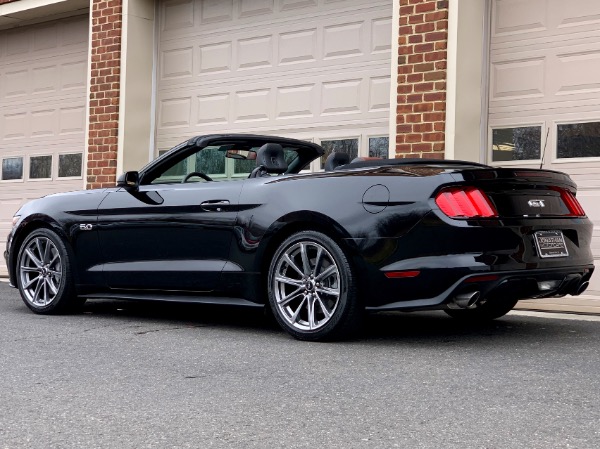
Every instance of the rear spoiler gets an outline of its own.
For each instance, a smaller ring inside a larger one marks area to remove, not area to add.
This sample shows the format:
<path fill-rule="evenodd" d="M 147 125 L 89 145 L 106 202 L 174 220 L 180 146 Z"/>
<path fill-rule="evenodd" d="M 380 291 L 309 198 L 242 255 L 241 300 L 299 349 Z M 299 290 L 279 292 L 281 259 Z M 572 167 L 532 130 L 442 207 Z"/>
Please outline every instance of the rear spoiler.
<path fill-rule="evenodd" d="M 577 187 L 574 181 L 566 174 L 558 171 L 537 169 L 507 168 L 498 168 L 486 167 L 486 169 L 471 169 L 459 170 L 451 175 L 458 181 L 507 181 L 523 183 L 534 183 L 568 186 L 572 191 L 576 191 Z"/>

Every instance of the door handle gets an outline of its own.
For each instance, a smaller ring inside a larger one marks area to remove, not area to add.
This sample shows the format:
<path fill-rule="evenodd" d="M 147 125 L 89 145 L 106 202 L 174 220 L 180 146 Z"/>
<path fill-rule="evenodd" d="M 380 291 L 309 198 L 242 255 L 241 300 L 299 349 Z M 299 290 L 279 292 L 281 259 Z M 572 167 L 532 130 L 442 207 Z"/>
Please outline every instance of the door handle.
<path fill-rule="evenodd" d="M 219 212 L 222 211 L 223 207 L 227 206 L 231 203 L 227 200 L 211 200 L 203 202 L 200 205 L 203 210 L 208 211 L 215 211 Z"/>

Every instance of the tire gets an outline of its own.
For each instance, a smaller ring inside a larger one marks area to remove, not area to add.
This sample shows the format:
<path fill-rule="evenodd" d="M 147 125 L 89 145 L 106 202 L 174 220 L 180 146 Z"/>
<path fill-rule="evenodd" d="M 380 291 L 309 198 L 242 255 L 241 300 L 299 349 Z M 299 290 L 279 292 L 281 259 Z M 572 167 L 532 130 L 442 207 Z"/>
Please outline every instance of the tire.
<path fill-rule="evenodd" d="M 487 301 L 484 303 L 473 309 L 449 309 L 443 310 L 450 316 L 463 321 L 474 322 L 481 322 L 490 321 L 502 317 L 512 310 L 517 303 L 519 299 L 493 299 Z"/>
<path fill-rule="evenodd" d="M 18 253 L 16 271 L 17 285 L 24 303 L 34 312 L 40 314 L 56 314 L 73 312 L 79 309 L 85 301 L 76 296 L 71 265 L 72 261 L 67 248 L 62 240 L 54 231 L 45 228 L 41 228 L 34 231 L 26 237 L 21 246 Z"/>
<path fill-rule="evenodd" d="M 338 244 L 328 236 L 315 231 L 301 231 L 287 238 L 276 251 L 270 264 L 268 276 L 268 298 L 274 316 L 281 327 L 292 336 L 300 340 L 314 341 L 335 340 L 350 336 L 360 327 L 364 310 L 358 298 L 355 278 L 352 267 L 347 257 Z"/>

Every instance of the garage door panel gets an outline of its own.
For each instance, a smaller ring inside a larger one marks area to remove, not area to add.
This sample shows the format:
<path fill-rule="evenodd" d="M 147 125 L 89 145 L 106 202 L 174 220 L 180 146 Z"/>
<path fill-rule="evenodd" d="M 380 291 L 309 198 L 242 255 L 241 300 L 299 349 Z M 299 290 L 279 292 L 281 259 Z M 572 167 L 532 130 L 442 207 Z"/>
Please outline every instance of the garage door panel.
<path fill-rule="evenodd" d="M 355 71 L 354 75 L 359 77 L 345 78 L 343 74 L 312 76 L 313 83 L 306 83 L 307 78 L 303 76 L 289 80 L 276 87 L 272 87 L 273 82 L 249 83 L 231 87 L 224 91 L 222 87 L 213 87 L 205 86 L 189 92 L 190 96 L 178 97 L 181 91 L 177 89 L 165 90 L 159 94 L 158 119 L 158 132 L 159 136 L 179 130 L 188 136 L 210 132 L 235 130 L 247 132 L 261 126 L 261 122 L 265 122 L 264 128 L 272 132 L 290 123 L 297 125 L 309 124 L 317 120 L 321 125 L 336 126 L 347 120 L 382 120 L 387 122 L 389 114 L 389 67 L 383 67 L 376 70 Z"/>
<path fill-rule="evenodd" d="M 43 101 L 63 100 L 67 101 L 71 98 L 80 99 L 83 94 L 85 96 L 87 63 L 82 57 L 81 50 L 78 54 L 62 55 L 56 58 L 48 58 L 41 62 L 37 59 L 35 64 L 22 62 L 18 63 L 12 63 L 0 60 L 0 78 L 3 82 L 0 86 L 0 111 L 16 107 L 28 107 L 33 104 L 38 104 Z"/>
<path fill-rule="evenodd" d="M 600 72 L 600 39 L 583 43 L 578 41 L 556 46 L 535 48 L 524 51 L 512 51 L 494 52 L 491 60 L 490 83 L 490 109 L 514 105 L 516 100 L 520 101 L 518 106 L 533 105 L 537 108 L 562 107 L 568 102 L 577 102 L 573 106 L 592 101 L 597 103 L 600 90 L 600 82 L 598 76 Z"/>
<path fill-rule="evenodd" d="M 391 3 L 385 0 L 375 0 L 368 2 L 361 0 L 338 0 L 334 2 L 321 0 L 209 0 L 202 1 L 186 0 L 169 0 L 161 2 L 159 15 L 161 40 L 165 41 L 176 38 L 180 38 L 185 35 L 200 36 L 213 33 L 217 31 L 225 35 L 242 28 L 253 28 L 258 29 L 267 27 L 272 24 L 299 21 L 306 23 L 315 18 L 319 20 L 325 17 L 335 17 L 341 11 L 358 11 L 379 10 L 389 7 L 388 11 L 391 17 Z"/>
<path fill-rule="evenodd" d="M 292 25 L 269 27 L 271 34 L 265 34 L 264 29 L 250 30 L 243 29 L 229 35 L 227 41 L 222 33 L 193 38 L 200 43 L 194 45 L 187 39 L 164 41 L 160 48 L 160 76 L 161 88 L 180 86 L 184 83 L 203 85 L 212 82 L 219 83 L 241 81 L 254 77 L 262 79 L 266 76 L 277 79 L 287 72 L 332 70 L 345 68 L 348 64 L 368 64 L 379 63 L 389 65 L 390 51 L 391 19 L 386 15 L 381 18 L 381 12 L 375 11 L 358 23 L 353 16 L 342 23 L 333 19 L 316 27 L 312 23 L 309 28 L 302 22 Z"/>
<path fill-rule="evenodd" d="M 562 0 L 494 0 L 493 5 L 492 34 L 494 46 L 508 45 L 514 45 L 516 40 L 521 36 L 526 34 L 533 43 L 537 39 L 551 39 L 558 42 L 563 38 L 578 33 L 596 32 L 600 23 L 600 3 L 596 0 L 570 0 L 566 2 Z"/>
<path fill-rule="evenodd" d="M 3 149 L 8 149 L 15 140 L 21 141 L 25 140 L 42 144 L 52 144 L 71 135 L 79 135 L 79 142 L 82 141 L 85 128 L 85 108 L 79 100 L 69 103 L 64 102 L 61 107 L 52 108 L 52 102 L 48 101 L 49 105 L 33 107 L 29 109 L 22 108 L 13 112 L 5 112 L 0 115 L 0 139 Z M 79 145 L 79 149 L 83 151 L 83 146 Z"/>

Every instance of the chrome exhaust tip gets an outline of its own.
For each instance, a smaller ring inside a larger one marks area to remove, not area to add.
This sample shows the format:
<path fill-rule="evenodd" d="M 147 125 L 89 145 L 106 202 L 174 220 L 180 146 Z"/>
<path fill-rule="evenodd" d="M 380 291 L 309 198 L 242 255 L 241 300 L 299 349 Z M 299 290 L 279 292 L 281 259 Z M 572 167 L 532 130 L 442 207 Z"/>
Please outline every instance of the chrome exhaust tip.
<path fill-rule="evenodd" d="M 582 294 L 588 287 L 589 286 L 589 282 L 588 281 L 584 281 L 577 287 L 574 293 L 572 293 L 573 296 L 577 296 Z"/>
<path fill-rule="evenodd" d="M 470 309 L 476 307 L 477 303 L 480 298 L 480 294 L 479 290 L 474 292 L 465 293 L 457 295 L 453 298 L 453 304 L 457 306 L 458 308 L 463 309 Z"/>

